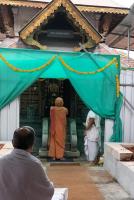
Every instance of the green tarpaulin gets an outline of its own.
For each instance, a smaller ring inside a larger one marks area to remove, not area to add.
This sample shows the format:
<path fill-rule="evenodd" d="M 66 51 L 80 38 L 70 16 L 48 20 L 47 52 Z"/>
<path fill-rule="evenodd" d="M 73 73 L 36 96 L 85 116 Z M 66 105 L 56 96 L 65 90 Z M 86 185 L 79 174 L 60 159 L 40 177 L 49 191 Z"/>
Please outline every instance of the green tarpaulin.
<path fill-rule="evenodd" d="M 120 60 L 119 55 L 106 55 L 78 52 L 80 53 L 64 52 L 56 52 L 36 50 L 18 49 L 0 49 L 0 109 L 1 109 L 12 101 L 18 96 L 35 81 L 39 78 L 65 78 L 69 79 L 72 85 L 80 97 L 87 106 L 102 117 L 106 118 L 110 118 L 115 120 L 114 132 L 112 137 L 112 141 L 121 141 L 121 122 L 119 117 L 122 101 L 122 97 L 119 91 Z"/>

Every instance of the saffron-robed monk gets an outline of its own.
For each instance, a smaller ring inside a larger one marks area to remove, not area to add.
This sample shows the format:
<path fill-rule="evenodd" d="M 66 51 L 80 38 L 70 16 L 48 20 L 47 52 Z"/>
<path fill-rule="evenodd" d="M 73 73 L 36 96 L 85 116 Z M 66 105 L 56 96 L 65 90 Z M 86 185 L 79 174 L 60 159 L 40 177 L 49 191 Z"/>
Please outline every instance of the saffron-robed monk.
<path fill-rule="evenodd" d="M 55 106 L 52 106 L 50 109 L 50 118 L 51 122 L 50 127 L 50 136 L 49 153 L 49 157 L 53 158 L 53 160 L 57 159 L 61 159 L 62 160 L 64 156 L 65 145 L 66 131 L 67 121 L 66 117 L 68 113 L 68 109 L 62 105 L 64 104 L 62 97 L 57 97 L 55 100 Z"/>

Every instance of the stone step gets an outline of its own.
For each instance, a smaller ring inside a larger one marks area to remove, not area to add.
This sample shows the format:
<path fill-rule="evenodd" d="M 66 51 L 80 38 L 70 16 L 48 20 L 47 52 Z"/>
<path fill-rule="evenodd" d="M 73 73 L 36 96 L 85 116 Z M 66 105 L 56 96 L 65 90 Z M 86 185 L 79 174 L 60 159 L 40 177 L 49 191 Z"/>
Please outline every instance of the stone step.
<path fill-rule="evenodd" d="M 63 161 L 51 161 L 53 162 L 49 162 L 50 166 L 80 166 L 80 162 L 75 162 L 71 161 L 73 162 Z"/>
<path fill-rule="evenodd" d="M 76 151 L 65 151 L 65 153 L 64 157 L 71 158 L 76 158 L 80 157 L 80 153 L 77 149 Z M 48 150 L 43 149 L 45 148 L 40 148 L 39 151 L 39 156 L 42 157 L 48 157 Z"/>

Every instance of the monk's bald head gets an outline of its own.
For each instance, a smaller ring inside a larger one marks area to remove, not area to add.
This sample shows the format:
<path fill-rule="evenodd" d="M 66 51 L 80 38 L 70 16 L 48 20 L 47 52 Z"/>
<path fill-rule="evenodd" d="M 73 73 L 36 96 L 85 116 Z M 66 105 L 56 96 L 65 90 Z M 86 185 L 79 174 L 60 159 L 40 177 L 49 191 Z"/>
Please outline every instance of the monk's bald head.
<path fill-rule="evenodd" d="M 57 97 L 55 100 L 55 106 L 62 107 L 64 103 L 63 99 L 61 97 Z"/>

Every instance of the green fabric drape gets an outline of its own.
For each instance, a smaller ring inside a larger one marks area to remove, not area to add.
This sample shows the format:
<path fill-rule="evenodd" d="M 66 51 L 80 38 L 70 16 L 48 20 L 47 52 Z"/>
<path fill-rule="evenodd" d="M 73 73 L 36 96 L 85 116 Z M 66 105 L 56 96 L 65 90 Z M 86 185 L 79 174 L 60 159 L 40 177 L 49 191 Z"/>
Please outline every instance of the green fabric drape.
<path fill-rule="evenodd" d="M 35 81 L 39 78 L 44 71 L 47 71 L 47 68 L 34 72 L 26 73 L 20 72 L 16 72 L 14 71 L 10 68 L 0 59 L 0 109 L 7 105 L 8 104 L 12 101 L 18 96 Z M 45 57 L 44 54 L 41 56 L 40 57 L 41 53 L 37 52 L 36 54 L 33 50 L 32 55 L 30 52 L 32 51 L 23 50 L 22 52 L 18 50 L 0 49 L 0 53 L 11 63 L 17 66 L 22 69 L 27 69 L 25 68 L 31 69 L 35 67 L 33 66 L 39 66 L 48 61 L 52 56 L 53 55 L 49 55 Z"/>
<path fill-rule="evenodd" d="M 97 73 L 93 75 L 80 75 L 75 73 L 71 73 L 73 72 L 66 69 L 65 70 L 66 74 L 76 91 L 87 106 L 102 117 L 109 118 L 114 118 L 115 114 L 115 103 L 117 98 L 116 95 L 116 82 L 115 78 L 118 73 L 119 76 L 119 69 L 115 67 L 114 63 L 107 69 L 99 73 Z M 63 56 L 63 60 L 70 66 L 73 66 L 73 68 L 78 70 L 82 72 L 87 71 L 95 71 L 102 66 L 105 66 L 113 57 L 105 55 L 85 54 L 81 57 L 70 58 L 68 59 Z"/>
<path fill-rule="evenodd" d="M 12 101 L 18 96 L 36 80 L 39 78 L 68 78 L 78 94 L 86 105 L 91 109 L 102 117 L 106 118 L 110 118 L 115 120 L 114 132 L 112 140 L 121 141 L 121 125 L 119 115 L 120 107 L 122 100 L 122 96 L 117 97 L 117 89 L 116 76 L 120 74 L 120 60 L 119 56 L 115 55 L 106 55 L 86 53 L 58 52 L 51 52 L 35 50 L 15 49 L 0 49 L 0 68 L 0 109 L 1 109 Z M 32 72 L 25 72 L 13 71 L 18 70 L 25 70 L 36 69 Z M 110 62 L 114 59 L 117 59 L 117 63 L 112 63 Z M 46 65 L 43 69 L 42 67 L 45 63 Z M 54 59 L 51 58 L 55 55 Z M 87 72 L 84 75 L 83 72 Z M 107 63 L 111 63 L 110 65 Z"/>
<path fill-rule="evenodd" d="M 115 107 L 115 120 L 113 130 L 113 134 L 111 138 L 110 139 L 111 142 L 121 142 L 122 140 L 122 122 L 120 118 L 120 114 L 121 108 L 123 101 L 123 96 L 120 92 L 120 95 L 118 99 L 116 100 Z"/>

